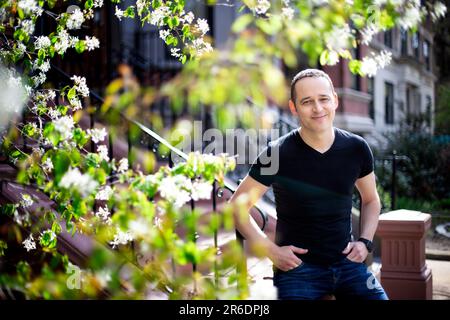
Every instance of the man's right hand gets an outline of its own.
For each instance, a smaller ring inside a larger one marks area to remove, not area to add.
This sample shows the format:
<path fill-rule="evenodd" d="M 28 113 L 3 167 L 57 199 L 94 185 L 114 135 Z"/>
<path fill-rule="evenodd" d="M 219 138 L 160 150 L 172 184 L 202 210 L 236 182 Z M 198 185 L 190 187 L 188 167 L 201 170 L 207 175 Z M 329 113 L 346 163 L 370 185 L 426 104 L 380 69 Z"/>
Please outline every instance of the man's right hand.
<path fill-rule="evenodd" d="M 281 246 L 283 247 L 275 246 L 273 247 L 269 255 L 269 257 L 277 268 L 283 271 L 288 271 L 293 269 L 299 266 L 303 261 L 297 257 L 294 253 L 301 254 L 306 254 L 308 251 L 308 249 L 299 248 L 292 245 L 288 246 Z"/>

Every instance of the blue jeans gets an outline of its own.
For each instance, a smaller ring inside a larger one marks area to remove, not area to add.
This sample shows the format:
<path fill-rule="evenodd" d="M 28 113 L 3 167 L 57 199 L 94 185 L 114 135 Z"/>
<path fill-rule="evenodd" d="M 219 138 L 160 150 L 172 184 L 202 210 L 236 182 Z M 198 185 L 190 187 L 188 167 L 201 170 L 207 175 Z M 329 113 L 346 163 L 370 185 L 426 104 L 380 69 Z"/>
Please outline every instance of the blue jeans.
<path fill-rule="evenodd" d="M 368 269 L 364 263 L 357 263 L 345 258 L 329 266 L 322 266 L 304 262 L 297 267 L 289 271 L 282 271 L 275 268 L 273 281 L 278 290 L 278 298 L 281 300 L 315 300 L 320 299 L 326 295 L 332 294 L 338 299 L 387 300 L 389 299 L 378 281 Z"/>

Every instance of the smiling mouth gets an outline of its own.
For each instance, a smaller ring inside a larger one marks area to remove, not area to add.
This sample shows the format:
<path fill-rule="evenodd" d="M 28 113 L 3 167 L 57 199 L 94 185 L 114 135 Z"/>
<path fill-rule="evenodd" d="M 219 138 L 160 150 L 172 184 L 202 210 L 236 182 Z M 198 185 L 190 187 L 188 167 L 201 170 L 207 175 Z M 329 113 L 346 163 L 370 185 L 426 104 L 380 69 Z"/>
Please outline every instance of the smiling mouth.
<path fill-rule="evenodd" d="M 311 118 L 315 119 L 320 119 L 325 117 L 328 115 L 322 115 L 324 116 L 314 117 Z"/>

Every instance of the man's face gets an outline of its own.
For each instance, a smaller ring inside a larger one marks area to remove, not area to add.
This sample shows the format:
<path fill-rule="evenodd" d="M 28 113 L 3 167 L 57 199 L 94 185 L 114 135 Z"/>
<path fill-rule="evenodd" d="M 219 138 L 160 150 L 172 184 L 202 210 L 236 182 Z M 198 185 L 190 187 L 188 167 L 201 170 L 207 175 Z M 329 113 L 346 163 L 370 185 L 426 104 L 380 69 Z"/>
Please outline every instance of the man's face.
<path fill-rule="evenodd" d="M 295 106 L 291 99 L 289 102 L 289 106 L 292 113 L 299 118 L 302 128 L 316 133 L 320 133 L 332 128 L 335 115 L 335 111 L 338 106 L 338 100 L 336 95 L 327 79 L 322 77 L 307 77 L 297 81 L 295 86 L 296 94 L 296 99 Z"/>

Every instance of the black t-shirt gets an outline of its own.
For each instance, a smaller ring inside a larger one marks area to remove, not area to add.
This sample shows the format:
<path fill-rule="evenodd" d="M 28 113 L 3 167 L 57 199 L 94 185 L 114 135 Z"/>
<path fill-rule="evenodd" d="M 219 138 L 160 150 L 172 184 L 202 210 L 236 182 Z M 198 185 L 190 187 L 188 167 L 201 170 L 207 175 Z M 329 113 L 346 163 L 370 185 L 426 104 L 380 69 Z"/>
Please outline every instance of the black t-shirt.
<path fill-rule="evenodd" d="M 276 244 L 280 246 L 291 245 L 307 249 L 309 253 L 297 256 L 304 261 L 317 264 L 328 265 L 338 261 L 344 257 L 342 253 L 351 238 L 351 222 L 352 194 L 356 180 L 367 175 L 373 171 L 373 155 L 367 143 L 362 137 L 334 127 L 335 139 L 330 149 L 323 153 L 317 151 L 305 143 L 296 129 L 272 142 L 263 150 L 250 168 L 249 175 L 262 184 L 273 187 L 277 213 Z"/>

